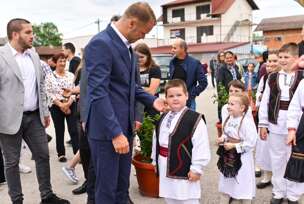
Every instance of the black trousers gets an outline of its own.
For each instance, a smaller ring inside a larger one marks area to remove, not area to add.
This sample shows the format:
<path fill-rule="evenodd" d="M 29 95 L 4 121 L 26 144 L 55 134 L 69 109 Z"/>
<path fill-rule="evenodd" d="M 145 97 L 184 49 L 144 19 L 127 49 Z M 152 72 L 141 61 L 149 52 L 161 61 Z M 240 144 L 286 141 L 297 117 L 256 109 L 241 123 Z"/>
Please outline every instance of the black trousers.
<path fill-rule="evenodd" d="M 54 123 L 56 138 L 56 148 L 58 156 L 58 157 L 61 156 L 65 155 L 64 139 L 65 125 L 65 120 L 66 118 L 68 129 L 68 131 L 70 135 L 72 143 L 73 152 L 75 155 L 79 148 L 79 136 L 77 127 L 78 125 L 78 120 L 76 114 L 76 103 L 73 103 L 70 107 L 71 111 L 72 112 L 68 115 L 62 112 L 58 106 L 54 105 L 50 108 L 52 119 Z"/>
<path fill-rule="evenodd" d="M 1 147 L 0 150 L 0 183 L 7 181 L 5 179 L 4 168 L 4 164 L 2 152 Z"/>

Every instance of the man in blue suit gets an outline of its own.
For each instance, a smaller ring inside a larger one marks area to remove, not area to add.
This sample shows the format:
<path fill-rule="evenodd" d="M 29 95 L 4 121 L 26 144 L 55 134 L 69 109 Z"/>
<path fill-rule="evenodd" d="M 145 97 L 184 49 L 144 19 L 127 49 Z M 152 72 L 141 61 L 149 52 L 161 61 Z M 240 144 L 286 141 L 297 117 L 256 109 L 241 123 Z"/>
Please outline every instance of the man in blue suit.
<path fill-rule="evenodd" d="M 158 111 L 162 111 L 165 105 L 163 99 L 158 99 L 144 92 L 142 88 L 136 84 L 136 60 L 130 44 L 144 37 L 152 29 L 156 22 L 155 16 L 150 6 L 146 3 L 142 2 L 138 2 L 133 4 L 127 8 L 122 17 L 116 22 L 109 25 L 105 30 L 93 37 L 85 49 L 85 61 L 88 74 L 88 113 L 86 126 L 96 175 L 95 198 L 95 203 L 102 204 L 126 204 L 128 200 L 128 194 L 130 170 L 131 166 L 131 153 L 134 127 L 135 105 L 135 101 L 138 100 L 148 106 L 154 106 Z"/>

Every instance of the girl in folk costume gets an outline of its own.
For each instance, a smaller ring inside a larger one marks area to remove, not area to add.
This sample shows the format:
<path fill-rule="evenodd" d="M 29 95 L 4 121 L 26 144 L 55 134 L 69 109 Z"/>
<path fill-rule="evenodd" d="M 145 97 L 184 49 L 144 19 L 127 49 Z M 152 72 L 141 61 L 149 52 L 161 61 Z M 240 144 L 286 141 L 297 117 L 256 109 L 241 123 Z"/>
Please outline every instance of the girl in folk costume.
<path fill-rule="evenodd" d="M 294 43 L 289 43 L 282 46 L 279 51 L 279 64 L 282 70 L 270 74 L 266 83 L 266 87 L 264 91 L 259 110 L 259 120 L 260 136 L 262 140 L 268 140 L 268 144 L 271 164 L 273 189 L 272 190 L 273 196 L 270 202 L 272 204 L 278 204 L 282 203 L 284 198 L 288 198 L 288 203 L 297 203 L 301 195 L 297 186 L 296 183 L 290 181 L 284 178 L 285 171 L 288 159 L 290 158 L 291 148 L 286 143 L 288 132 L 286 121 L 287 119 L 287 111 L 296 89 L 303 76 L 303 75 L 296 71 L 294 66 L 298 59 L 298 46 Z"/>
<path fill-rule="evenodd" d="M 220 204 L 228 204 L 230 198 L 239 199 L 244 204 L 250 203 L 255 195 L 255 182 L 254 169 L 253 150 L 255 146 L 257 137 L 257 133 L 254 121 L 252 118 L 246 116 L 249 105 L 249 98 L 243 93 L 237 93 L 229 95 L 228 110 L 229 114 L 224 123 L 223 128 L 223 135 L 216 140 L 220 146 L 217 152 L 219 156 L 218 167 L 220 171 L 219 190 L 222 193 L 220 197 Z"/>
<path fill-rule="evenodd" d="M 159 176 L 159 196 L 165 198 L 166 203 L 171 204 L 198 204 L 201 197 L 201 190 L 200 177 L 203 173 L 203 169 L 208 163 L 210 159 L 210 153 L 207 129 L 204 121 L 202 115 L 187 108 L 186 104 L 188 97 L 187 89 L 185 83 L 181 80 L 177 79 L 169 81 L 166 85 L 165 90 L 166 99 L 170 110 L 167 114 L 162 115 L 159 122 L 156 126 L 155 132 L 153 138 L 153 143 L 152 154 L 153 164 L 156 165 L 156 171 Z"/>
<path fill-rule="evenodd" d="M 271 164 L 270 157 L 268 140 L 262 140 L 259 136 L 258 138 L 256 148 L 256 155 L 255 153 L 256 161 L 256 165 L 260 168 L 261 168 L 263 172 L 261 181 L 257 184 L 257 188 L 262 189 L 270 185 L 271 185 L 271 178 L 272 174 L 271 171 Z M 267 73 L 263 76 L 262 77 L 259 83 L 256 95 L 256 103 L 257 113 L 259 108 L 262 97 L 266 86 L 266 82 L 270 73 L 280 71 L 279 63 L 278 60 L 279 60 L 278 56 L 276 52 L 270 52 L 266 63 L 266 71 Z"/>

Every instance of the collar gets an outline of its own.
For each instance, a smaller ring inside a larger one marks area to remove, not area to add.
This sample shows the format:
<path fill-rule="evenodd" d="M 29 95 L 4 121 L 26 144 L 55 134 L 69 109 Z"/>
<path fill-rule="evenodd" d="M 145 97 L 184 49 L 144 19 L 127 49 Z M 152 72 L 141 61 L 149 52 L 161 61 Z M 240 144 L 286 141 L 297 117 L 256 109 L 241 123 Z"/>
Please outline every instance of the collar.
<path fill-rule="evenodd" d="M 29 55 L 29 49 L 26 50 L 22 53 L 18 52 L 14 47 L 13 48 L 9 42 L 8 45 L 11 50 L 14 57 L 19 54 L 22 55 Z"/>
<path fill-rule="evenodd" d="M 179 111 L 176 112 L 170 111 L 169 114 L 173 114 L 176 115 L 180 113 L 181 113 L 187 109 L 189 108 L 186 106 L 184 107 Z"/>
<path fill-rule="evenodd" d="M 123 34 L 117 29 L 116 25 L 115 25 L 112 21 L 111 26 L 113 29 L 117 34 L 126 46 L 128 49 L 132 46 L 131 45 Z"/>

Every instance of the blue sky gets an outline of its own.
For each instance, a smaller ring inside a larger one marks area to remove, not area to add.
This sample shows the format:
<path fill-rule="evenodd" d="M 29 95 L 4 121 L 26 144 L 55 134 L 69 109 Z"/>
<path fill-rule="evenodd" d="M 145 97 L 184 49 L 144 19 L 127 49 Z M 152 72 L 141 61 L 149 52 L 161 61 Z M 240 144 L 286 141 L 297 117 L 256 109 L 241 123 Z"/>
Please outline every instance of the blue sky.
<path fill-rule="evenodd" d="M 101 19 L 101 28 L 104 28 L 113 14 L 121 14 L 128 5 L 137 1 L 127 0 L 6 0 L 1 3 L 0 22 L 0 37 L 6 36 L 6 24 L 11 18 L 20 17 L 25 18 L 36 24 L 43 22 L 54 22 L 58 27 L 60 32 L 64 34 L 64 37 L 69 37 L 93 34 L 97 32 L 97 25 L 94 23 L 98 18 Z M 255 0 L 260 10 L 253 13 L 253 19 L 254 23 L 259 23 L 262 18 L 282 16 L 299 15 L 304 13 L 304 8 L 302 7 L 293 0 Z M 146 0 L 153 8 L 157 16 L 161 16 L 161 9 L 160 5 L 161 5 L 171 0 Z M 151 36 L 154 31 L 152 31 Z"/>

